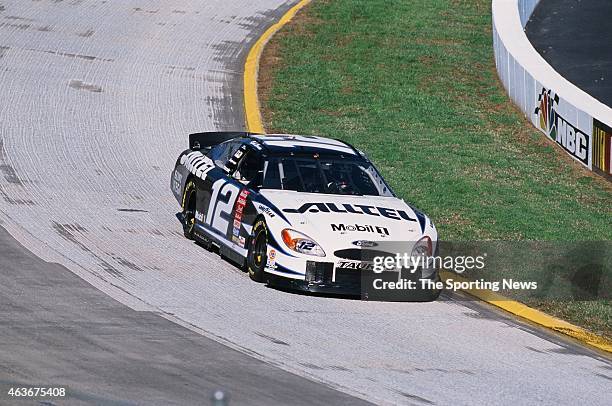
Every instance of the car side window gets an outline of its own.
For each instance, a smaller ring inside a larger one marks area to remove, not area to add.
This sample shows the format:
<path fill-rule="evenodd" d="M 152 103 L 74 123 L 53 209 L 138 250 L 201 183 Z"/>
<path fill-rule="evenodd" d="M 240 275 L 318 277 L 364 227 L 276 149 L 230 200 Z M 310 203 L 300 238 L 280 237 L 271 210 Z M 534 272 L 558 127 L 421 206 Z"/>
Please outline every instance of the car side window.
<path fill-rule="evenodd" d="M 255 180 L 261 172 L 261 161 L 260 156 L 257 152 L 250 148 L 248 148 L 244 156 L 243 156 L 238 164 L 237 168 L 232 175 L 236 179 L 245 185 Z"/>
<path fill-rule="evenodd" d="M 215 165 L 220 168 L 225 169 L 228 161 L 240 147 L 241 143 L 236 141 L 230 140 L 217 145 L 211 149 L 207 156 L 214 161 Z"/>

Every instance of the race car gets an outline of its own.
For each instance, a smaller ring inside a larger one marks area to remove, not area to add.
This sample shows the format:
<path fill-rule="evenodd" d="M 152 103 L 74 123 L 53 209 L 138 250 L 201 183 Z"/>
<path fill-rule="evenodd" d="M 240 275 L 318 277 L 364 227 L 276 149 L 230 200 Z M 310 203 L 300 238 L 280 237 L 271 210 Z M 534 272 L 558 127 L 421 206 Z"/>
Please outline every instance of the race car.
<path fill-rule="evenodd" d="M 211 249 L 217 248 L 222 256 L 245 268 L 253 280 L 284 288 L 329 294 L 364 295 L 363 274 L 375 275 L 373 261 L 377 255 L 397 255 L 386 247 L 401 244 L 413 255 L 430 256 L 436 252 L 438 236 L 433 221 L 396 196 L 366 155 L 346 142 L 322 137 L 279 134 L 257 134 L 245 132 L 203 132 L 189 135 L 189 148 L 180 154 L 171 176 L 171 190 L 181 207 L 181 212 L 177 214 L 182 223 L 184 235 Z M 439 280 L 438 271 L 429 267 L 411 271 L 412 278 Z M 440 292 L 434 290 L 415 296 L 415 300 L 434 300 Z"/>

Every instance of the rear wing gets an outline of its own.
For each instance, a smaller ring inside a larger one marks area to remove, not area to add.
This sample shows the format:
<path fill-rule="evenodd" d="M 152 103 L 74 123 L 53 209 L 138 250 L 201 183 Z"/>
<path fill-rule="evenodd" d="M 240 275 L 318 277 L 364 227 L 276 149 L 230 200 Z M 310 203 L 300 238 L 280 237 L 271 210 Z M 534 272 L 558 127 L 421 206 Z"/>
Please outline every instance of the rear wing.
<path fill-rule="evenodd" d="M 207 149 L 224 142 L 232 139 L 249 137 L 256 133 L 244 132 L 203 132 L 199 133 L 194 133 L 189 135 L 189 148 L 193 150 L 202 149 Z"/>

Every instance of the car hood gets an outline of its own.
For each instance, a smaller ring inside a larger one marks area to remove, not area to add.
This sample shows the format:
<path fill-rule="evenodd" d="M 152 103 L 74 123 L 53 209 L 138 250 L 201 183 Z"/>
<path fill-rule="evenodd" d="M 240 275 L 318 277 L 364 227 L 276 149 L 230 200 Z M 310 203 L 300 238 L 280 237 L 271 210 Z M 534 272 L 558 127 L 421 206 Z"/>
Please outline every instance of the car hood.
<path fill-rule="evenodd" d="M 428 234 L 435 241 L 437 237 L 433 225 L 426 216 L 412 208 L 402 200 L 394 197 L 337 195 L 332 195 L 272 190 L 262 190 L 261 195 L 270 202 L 287 221 L 291 225 L 277 223 L 278 227 L 292 228 L 309 236 L 325 248 L 345 248 L 357 245 L 362 241 L 368 242 L 385 241 L 416 241 Z"/>

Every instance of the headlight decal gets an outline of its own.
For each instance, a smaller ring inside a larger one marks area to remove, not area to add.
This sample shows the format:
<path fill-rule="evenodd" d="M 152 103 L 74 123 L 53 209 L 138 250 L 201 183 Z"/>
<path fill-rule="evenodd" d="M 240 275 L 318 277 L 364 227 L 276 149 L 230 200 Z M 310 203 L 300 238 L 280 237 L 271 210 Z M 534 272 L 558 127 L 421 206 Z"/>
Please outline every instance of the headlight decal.
<path fill-rule="evenodd" d="M 326 256 L 325 252 L 319 244 L 313 239 L 302 233 L 291 229 L 285 229 L 281 231 L 281 236 L 284 243 L 288 248 L 296 252 L 307 255 L 322 257 Z"/>

